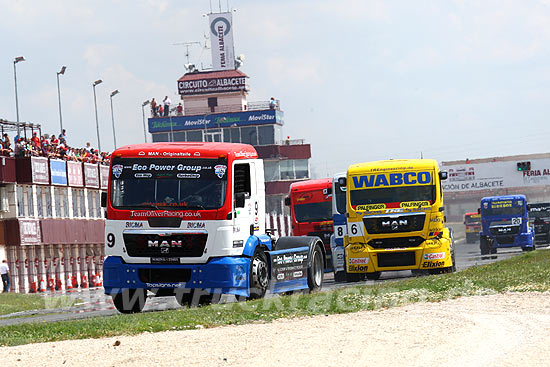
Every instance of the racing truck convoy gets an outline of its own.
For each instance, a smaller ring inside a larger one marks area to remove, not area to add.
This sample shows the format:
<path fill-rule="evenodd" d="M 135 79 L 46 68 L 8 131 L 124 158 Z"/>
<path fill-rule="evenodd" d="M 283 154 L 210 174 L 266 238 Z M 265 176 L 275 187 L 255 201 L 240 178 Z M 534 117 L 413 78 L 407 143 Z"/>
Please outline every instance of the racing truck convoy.
<path fill-rule="evenodd" d="M 476 242 L 479 238 L 479 234 L 481 230 L 481 215 L 475 211 L 470 213 L 465 213 L 464 217 L 464 221 L 466 237 L 466 243 L 472 243 Z"/>
<path fill-rule="evenodd" d="M 507 195 L 501 196 L 485 197 L 481 199 L 480 212 L 481 216 L 482 228 L 480 234 L 480 249 L 481 255 L 492 254 L 497 253 L 497 248 L 521 247 L 523 251 L 530 251 L 535 249 L 534 232 L 529 224 L 526 199 L 525 195 Z"/>
<path fill-rule="evenodd" d="M 550 244 L 550 202 L 546 202 L 542 203 L 528 203 L 528 214 L 530 222 L 534 225 L 535 236 L 535 240 L 536 244 Z"/>
<path fill-rule="evenodd" d="M 327 255 L 327 267 L 330 267 L 332 263 L 331 258 L 330 237 L 333 232 L 333 222 L 331 205 L 332 201 L 332 180 L 328 178 L 326 179 L 319 179 L 296 182 L 291 184 L 289 190 L 289 194 L 284 203 L 290 207 L 292 234 L 294 236 L 316 236 L 321 238 L 324 244 Z"/>
<path fill-rule="evenodd" d="M 263 163 L 252 146 L 243 144 L 217 143 L 154 143 L 125 146 L 112 153 L 108 193 L 102 196 L 102 205 L 106 207 L 104 282 L 105 293 L 112 296 L 115 307 L 122 313 L 140 312 L 144 307 L 148 290 L 157 296 L 174 296 L 181 305 L 208 303 L 221 294 L 233 294 L 240 299 L 261 298 L 268 291 L 279 293 L 297 290 L 316 290 L 322 286 L 326 251 L 320 238 L 311 236 L 295 237 L 282 237 L 275 241 L 265 229 L 265 193 Z"/>
<path fill-rule="evenodd" d="M 445 220 L 441 181 L 447 178 L 446 172 L 441 172 L 435 160 L 425 159 L 413 159 L 409 160 L 389 160 L 355 164 L 349 167 L 345 178 L 340 179 L 340 183 L 346 185 L 347 208 L 347 233 L 345 240 L 346 280 L 353 281 L 364 276 L 368 279 L 378 279 L 382 271 L 410 270 L 431 273 L 450 272 L 455 270 L 452 230 L 445 226 Z"/>

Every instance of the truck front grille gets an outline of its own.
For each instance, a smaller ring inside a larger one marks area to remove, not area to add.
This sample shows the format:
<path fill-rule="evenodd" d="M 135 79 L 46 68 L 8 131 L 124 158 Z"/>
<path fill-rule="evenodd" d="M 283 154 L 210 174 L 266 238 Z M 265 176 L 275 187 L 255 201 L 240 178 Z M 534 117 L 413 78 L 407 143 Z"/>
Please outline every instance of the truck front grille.
<path fill-rule="evenodd" d="M 311 236 L 316 236 L 320 238 L 323 242 L 326 246 L 326 244 L 330 245 L 330 238 L 333 232 L 329 231 L 320 231 L 318 232 L 311 232 L 306 235 Z"/>
<path fill-rule="evenodd" d="M 377 234 L 398 233 L 418 231 L 422 230 L 424 226 L 426 214 L 423 213 L 412 215 L 399 215 L 401 216 L 394 215 L 388 216 L 364 217 L 363 220 L 367 233 L 372 234 Z"/>
<path fill-rule="evenodd" d="M 415 252 L 397 252 L 395 253 L 380 253 L 377 255 L 378 259 L 378 267 L 391 267 L 408 266 L 412 266 L 416 264 L 415 257 Z"/>
<path fill-rule="evenodd" d="M 134 234 L 124 233 L 123 237 L 128 255 L 132 257 L 201 257 L 204 251 L 206 245 L 208 233 L 196 233 L 174 234 L 166 236 L 162 236 L 157 234 Z"/>
<path fill-rule="evenodd" d="M 414 236 L 416 237 L 402 237 L 394 238 L 374 239 L 368 242 L 368 245 L 376 249 L 404 248 L 415 247 L 419 246 L 424 240 L 422 237 Z"/>

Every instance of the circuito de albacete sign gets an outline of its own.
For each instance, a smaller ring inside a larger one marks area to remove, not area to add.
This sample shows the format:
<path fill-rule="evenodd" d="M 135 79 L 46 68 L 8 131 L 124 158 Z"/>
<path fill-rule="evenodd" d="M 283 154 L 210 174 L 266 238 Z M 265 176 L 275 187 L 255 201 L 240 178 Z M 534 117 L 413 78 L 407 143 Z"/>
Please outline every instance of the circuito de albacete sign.
<path fill-rule="evenodd" d="M 180 95 L 190 95 L 214 93 L 227 92 L 236 92 L 246 90 L 246 76 L 235 76 L 237 77 L 213 78 L 207 78 L 194 80 L 178 81 L 178 90 Z"/>

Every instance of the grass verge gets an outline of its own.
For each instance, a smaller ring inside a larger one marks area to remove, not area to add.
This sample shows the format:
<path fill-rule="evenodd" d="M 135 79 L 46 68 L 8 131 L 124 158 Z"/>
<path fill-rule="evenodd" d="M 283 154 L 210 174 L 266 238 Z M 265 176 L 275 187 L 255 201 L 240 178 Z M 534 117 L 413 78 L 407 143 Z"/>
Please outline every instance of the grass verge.
<path fill-rule="evenodd" d="M 69 307 L 78 301 L 66 296 L 51 297 L 53 296 L 45 297 L 44 295 L 36 294 L 3 293 L 0 293 L 0 315 L 6 315 L 17 312 L 45 309 L 59 307 Z"/>
<path fill-rule="evenodd" d="M 82 320 L 37 324 L 28 324 L 0 327 L 0 345 L 9 346 L 29 343 L 123 335 L 130 335 L 146 332 L 156 332 L 170 330 L 182 330 L 259 322 L 268 322 L 275 319 L 326 314 L 344 313 L 392 307 L 423 301 L 435 302 L 463 296 L 492 294 L 510 291 L 518 292 L 527 291 L 550 291 L 550 251 L 537 251 L 492 264 L 470 268 L 462 272 L 457 273 L 407 279 L 400 281 L 344 288 L 328 292 L 304 295 L 280 296 L 247 302 L 213 305 L 208 307 L 152 312 L 130 315 L 120 315 Z"/>

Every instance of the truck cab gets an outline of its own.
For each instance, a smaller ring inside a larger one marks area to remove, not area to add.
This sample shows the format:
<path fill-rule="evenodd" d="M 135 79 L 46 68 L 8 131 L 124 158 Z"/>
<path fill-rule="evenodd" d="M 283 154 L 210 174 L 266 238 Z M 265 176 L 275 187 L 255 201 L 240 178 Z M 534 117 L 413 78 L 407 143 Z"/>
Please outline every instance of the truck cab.
<path fill-rule="evenodd" d="M 542 202 L 538 203 L 528 203 L 528 213 L 529 221 L 533 224 L 535 233 L 535 240 L 536 244 L 550 244 L 550 202 Z"/>
<path fill-rule="evenodd" d="M 343 185 L 339 182 L 346 177 L 346 173 L 342 172 L 335 175 L 332 179 L 332 212 L 334 232 L 331 236 L 330 245 L 331 245 L 332 261 L 332 266 L 334 274 L 334 278 L 336 282 L 346 281 L 344 245 L 344 239 L 347 232 L 346 203 L 346 185 Z"/>
<path fill-rule="evenodd" d="M 322 239 L 327 255 L 328 264 L 327 269 L 332 265 L 331 256 L 330 237 L 333 232 L 333 222 L 331 206 L 332 200 L 332 180 L 328 178 L 326 179 L 319 179 L 296 182 L 291 184 L 289 190 L 289 194 L 284 203 L 290 207 L 292 236 L 316 236 Z"/>
<path fill-rule="evenodd" d="M 322 284 L 325 260 L 324 246 L 318 237 L 281 237 L 276 240 L 265 230 L 265 193 L 263 163 L 252 146 L 243 144 L 217 143 L 152 143 L 121 147 L 113 152 L 111 161 L 108 194 L 102 197 L 102 205 L 106 207 L 104 282 L 105 293 L 112 296 L 116 308 L 123 313 L 139 312 L 143 309 L 148 291 L 157 296 L 174 296 L 181 305 L 208 303 L 221 294 L 231 294 L 243 299 L 260 298 L 268 291 L 279 293 L 302 289 L 318 289 Z"/>
<path fill-rule="evenodd" d="M 466 243 L 475 243 L 479 238 L 479 234 L 481 230 L 481 215 L 476 212 L 464 213 L 464 220 L 466 239 Z"/>
<path fill-rule="evenodd" d="M 378 279 L 382 271 L 410 270 L 434 273 L 455 271 L 455 267 L 452 231 L 445 226 L 445 220 L 441 180 L 446 178 L 446 172 L 440 172 L 436 160 L 422 159 L 390 160 L 354 164 L 348 168 L 346 178 L 347 216 L 347 235 L 345 239 L 345 253 L 347 277 L 352 279 L 364 275 L 369 279 Z"/>
<path fill-rule="evenodd" d="M 480 235 L 480 251 L 482 255 L 497 253 L 497 248 L 502 248 L 521 247 L 523 251 L 530 251 L 535 249 L 534 233 L 530 225 L 527 210 L 527 203 L 525 195 L 507 195 L 499 196 L 485 197 L 481 199 L 480 209 L 482 228 Z"/>

